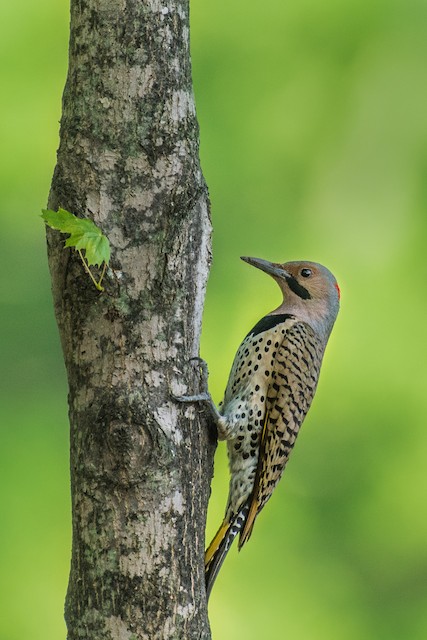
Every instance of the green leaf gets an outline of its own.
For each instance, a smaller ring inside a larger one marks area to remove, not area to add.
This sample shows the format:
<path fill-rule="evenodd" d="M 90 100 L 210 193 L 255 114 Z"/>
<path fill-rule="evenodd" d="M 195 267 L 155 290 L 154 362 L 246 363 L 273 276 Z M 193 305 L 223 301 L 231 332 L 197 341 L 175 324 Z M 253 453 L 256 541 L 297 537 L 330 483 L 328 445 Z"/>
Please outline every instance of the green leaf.
<path fill-rule="evenodd" d="M 77 221 L 81 220 L 71 213 L 61 208 L 57 211 L 49 210 L 42 210 L 42 217 L 45 221 L 51 228 L 56 229 L 64 233 L 71 233 L 77 224 L 78 227 L 79 222 Z"/>
<path fill-rule="evenodd" d="M 42 217 L 49 226 L 64 233 L 70 234 L 65 243 L 65 247 L 72 247 L 80 251 L 85 250 L 85 256 L 88 266 L 96 265 L 100 266 L 104 262 L 108 264 L 110 257 L 110 245 L 108 239 L 96 225 L 92 220 L 85 218 L 79 218 L 73 214 L 63 209 L 59 209 L 57 212 L 50 210 L 43 210 Z"/>

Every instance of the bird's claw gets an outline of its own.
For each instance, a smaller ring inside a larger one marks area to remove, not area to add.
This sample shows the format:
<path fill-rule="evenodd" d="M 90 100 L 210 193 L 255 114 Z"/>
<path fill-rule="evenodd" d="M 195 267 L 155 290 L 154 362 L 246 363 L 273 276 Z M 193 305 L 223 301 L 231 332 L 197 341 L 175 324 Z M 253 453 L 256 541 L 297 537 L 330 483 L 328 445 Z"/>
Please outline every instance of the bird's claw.
<path fill-rule="evenodd" d="M 189 359 L 190 362 L 196 362 L 200 369 L 201 375 L 201 386 L 204 394 L 209 395 L 208 388 L 208 378 L 209 374 L 208 370 L 208 366 L 205 360 L 198 356 L 194 356 Z M 208 398 L 201 399 L 204 400 Z"/>
<path fill-rule="evenodd" d="M 202 376 L 201 385 L 204 391 L 200 393 L 192 395 L 174 396 L 174 400 L 178 402 L 187 403 L 208 402 L 212 402 L 210 394 L 208 390 L 208 366 L 205 360 L 198 356 L 194 356 L 189 359 L 189 362 L 196 362 L 200 368 Z"/>
<path fill-rule="evenodd" d="M 200 368 L 202 376 L 202 384 L 205 389 L 207 389 L 208 385 L 208 377 L 209 375 L 207 362 L 202 358 L 198 356 L 197 356 L 190 358 L 190 362 L 193 361 L 197 362 L 197 363 Z"/>

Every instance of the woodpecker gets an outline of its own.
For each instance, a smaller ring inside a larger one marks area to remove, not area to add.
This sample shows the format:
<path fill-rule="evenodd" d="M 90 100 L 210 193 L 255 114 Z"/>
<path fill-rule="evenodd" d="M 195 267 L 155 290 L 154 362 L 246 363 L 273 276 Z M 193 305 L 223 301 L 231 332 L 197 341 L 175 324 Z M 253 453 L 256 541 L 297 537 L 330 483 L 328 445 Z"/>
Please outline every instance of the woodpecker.
<path fill-rule="evenodd" d="M 182 401 L 202 401 L 207 403 L 217 427 L 219 440 L 227 440 L 230 474 L 229 495 L 224 519 L 217 533 L 205 553 L 206 589 L 208 598 L 215 579 L 234 539 L 239 535 L 239 550 L 247 542 L 251 535 L 256 518 L 269 499 L 283 472 L 315 393 L 324 352 L 339 309 L 340 292 L 336 279 L 328 269 L 314 262 L 298 261 L 279 264 L 256 258 L 242 257 L 244 261 L 272 276 L 282 290 L 283 300 L 280 306 L 262 318 L 245 337 L 236 354 L 231 370 L 223 401 L 217 409 L 208 391 L 195 396 L 181 397 Z"/>

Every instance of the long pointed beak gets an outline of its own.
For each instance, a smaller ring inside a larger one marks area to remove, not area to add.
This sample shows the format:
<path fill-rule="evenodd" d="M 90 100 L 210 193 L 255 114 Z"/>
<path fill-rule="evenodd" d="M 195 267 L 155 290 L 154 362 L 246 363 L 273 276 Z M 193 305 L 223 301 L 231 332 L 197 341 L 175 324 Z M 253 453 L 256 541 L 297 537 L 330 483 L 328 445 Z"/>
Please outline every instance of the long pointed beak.
<path fill-rule="evenodd" d="M 242 256 L 241 259 L 251 265 L 267 273 L 272 276 L 284 279 L 288 279 L 292 276 L 278 264 L 267 261 L 262 259 L 244 256 Z"/>

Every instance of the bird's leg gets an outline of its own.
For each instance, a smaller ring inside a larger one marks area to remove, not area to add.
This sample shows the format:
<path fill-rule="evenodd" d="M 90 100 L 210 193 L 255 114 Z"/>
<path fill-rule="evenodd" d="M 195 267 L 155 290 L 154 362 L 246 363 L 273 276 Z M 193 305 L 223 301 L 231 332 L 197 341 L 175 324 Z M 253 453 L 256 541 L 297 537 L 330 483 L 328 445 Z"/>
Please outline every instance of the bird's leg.
<path fill-rule="evenodd" d="M 224 419 L 213 401 L 210 393 L 208 389 L 208 367 L 206 362 L 200 357 L 193 357 L 191 361 L 197 361 L 201 370 L 201 386 L 204 391 L 195 395 L 174 397 L 176 401 L 186 403 L 203 403 L 207 408 L 211 417 L 217 428 L 220 439 L 223 431 L 223 425 Z"/>

